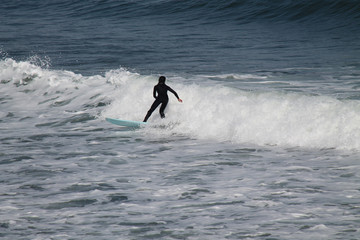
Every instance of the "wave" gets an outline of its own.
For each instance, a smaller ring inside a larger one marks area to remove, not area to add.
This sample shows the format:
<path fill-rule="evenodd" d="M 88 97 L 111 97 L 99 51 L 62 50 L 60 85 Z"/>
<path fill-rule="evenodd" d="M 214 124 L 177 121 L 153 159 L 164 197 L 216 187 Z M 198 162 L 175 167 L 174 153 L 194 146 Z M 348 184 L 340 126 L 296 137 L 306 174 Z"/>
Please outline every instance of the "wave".
<path fill-rule="evenodd" d="M 218 83 L 212 85 L 207 83 L 189 84 L 180 76 L 169 78 L 168 84 L 178 92 L 184 103 L 180 105 L 171 95 L 167 111 L 167 118 L 162 121 L 156 112 L 150 119 L 150 127 L 140 130 L 146 135 L 162 134 L 167 135 L 177 134 L 200 139 L 212 139 L 218 141 L 229 141 L 237 144 L 246 143 L 261 145 L 273 145 L 289 147 L 322 148 L 351 149 L 360 150 L 360 130 L 358 126 L 360 119 L 360 100 L 340 100 L 327 96 L 310 96 L 302 93 L 280 92 L 246 91 L 225 86 Z M 75 125 L 79 128 L 86 124 L 103 128 L 110 125 L 104 121 L 104 117 L 114 117 L 135 120 L 142 120 L 152 101 L 152 88 L 157 80 L 157 76 L 134 73 L 124 69 L 110 70 L 103 75 L 83 76 L 69 71 L 53 70 L 37 66 L 27 61 L 19 62 L 12 59 L 0 60 L 1 123 L 7 123 L 15 132 L 19 128 L 18 124 L 26 122 L 26 128 L 34 126 L 40 129 Z M 158 129 L 158 124 L 166 126 Z"/>
<path fill-rule="evenodd" d="M 351 0 L 316 0 L 312 1 L 302 0 L 297 1 L 289 0 L 268 1 L 264 0 L 213 0 L 185 1 L 163 0 L 135 1 L 131 0 L 119 1 L 110 0 L 85 2 L 80 0 L 74 1 L 64 1 L 57 0 L 49 2 L 35 1 L 30 4 L 25 4 L 20 1 L 6 1 L 2 3 L 5 15 L 11 14 L 11 10 L 16 9 L 17 13 L 23 11 L 25 15 L 32 11 L 38 13 L 42 13 L 46 17 L 52 16 L 59 19 L 66 17 L 87 19 L 106 18 L 110 20 L 122 21 L 127 17 L 139 18 L 148 16 L 158 18 L 167 18 L 173 21 L 194 20 L 201 20 L 207 23 L 227 23 L 234 21 L 239 23 L 257 20 L 263 20 L 268 22 L 275 21 L 288 21 L 325 22 L 336 24 L 339 22 L 358 26 L 360 15 L 360 2 Z"/>

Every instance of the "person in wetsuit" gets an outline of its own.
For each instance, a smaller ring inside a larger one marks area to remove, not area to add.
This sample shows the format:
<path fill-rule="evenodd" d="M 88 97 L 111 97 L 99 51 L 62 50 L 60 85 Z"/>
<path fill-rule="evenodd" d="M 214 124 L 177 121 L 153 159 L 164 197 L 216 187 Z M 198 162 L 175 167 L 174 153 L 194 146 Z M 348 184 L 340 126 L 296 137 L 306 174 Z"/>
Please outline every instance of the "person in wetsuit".
<path fill-rule="evenodd" d="M 165 118 L 165 116 L 164 111 L 167 105 L 169 99 L 167 94 L 167 90 L 171 92 L 175 95 L 179 102 L 182 102 L 178 95 L 175 91 L 165 84 L 165 82 L 166 78 L 164 76 L 160 76 L 158 84 L 154 86 L 153 93 L 155 100 L 151 106 L 144 119 L 143 122 L 147 122 L 148 119 L 151 115 L 154 110 L 161 104 L 160 110 L 159 110 L 161 118 Z"/>

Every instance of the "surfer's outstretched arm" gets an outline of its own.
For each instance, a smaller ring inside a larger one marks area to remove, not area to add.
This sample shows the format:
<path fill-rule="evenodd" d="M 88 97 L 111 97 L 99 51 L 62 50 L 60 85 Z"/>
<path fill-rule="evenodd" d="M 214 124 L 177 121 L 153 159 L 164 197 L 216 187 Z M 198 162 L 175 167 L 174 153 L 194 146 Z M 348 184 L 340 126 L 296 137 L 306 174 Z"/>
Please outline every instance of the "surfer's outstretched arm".
<path fill-rule="evenodd" d="M 182 99 L 180 99 L 178 95 L 173 89 L 168 86 L 168 90 L 173 93 L 180 103 L 181 101 L 182 103 Z"/>

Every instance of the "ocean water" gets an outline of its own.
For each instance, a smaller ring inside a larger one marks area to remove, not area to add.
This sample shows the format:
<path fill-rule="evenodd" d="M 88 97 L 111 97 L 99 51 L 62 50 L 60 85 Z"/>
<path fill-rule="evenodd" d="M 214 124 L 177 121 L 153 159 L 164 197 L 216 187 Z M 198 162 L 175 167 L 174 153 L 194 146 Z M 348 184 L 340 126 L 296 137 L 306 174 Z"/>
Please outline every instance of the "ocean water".
<path fill-rule="evenodd" d="M 251 0 L 209 1 L 136 0 L 70 1 L 2 0 L 0 11 L 0 238 L 5 239 L 266 239 L 360 239 L 360 2 L 352 0 L 278 1 Z M 161 119 L 157 111 L 153 113 L 147 126 L 136 130 L 116 126 L 105 121 L 105 117 L 142 121 L 152 102 L 152 89 L 160 75 L 167 75 L 167 82 L 185 102 L 179 104 L 171 93 L 165 119 Z"/>

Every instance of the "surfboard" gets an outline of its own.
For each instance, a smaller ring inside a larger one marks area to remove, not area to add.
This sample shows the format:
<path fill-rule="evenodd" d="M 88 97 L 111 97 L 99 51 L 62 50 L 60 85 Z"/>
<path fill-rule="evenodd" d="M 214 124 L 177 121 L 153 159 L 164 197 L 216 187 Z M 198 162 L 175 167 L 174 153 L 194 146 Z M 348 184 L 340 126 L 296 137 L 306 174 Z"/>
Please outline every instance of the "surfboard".
<path fill-rule="evenodd" d="M 125 127 L 140 128 L 142 126 L 144 126 L 148 123 L 144 122 L 136 121 L 124 120 L 112 118 L 105 118 L 105 120 L 113 124 L 114 124 Z"/>

